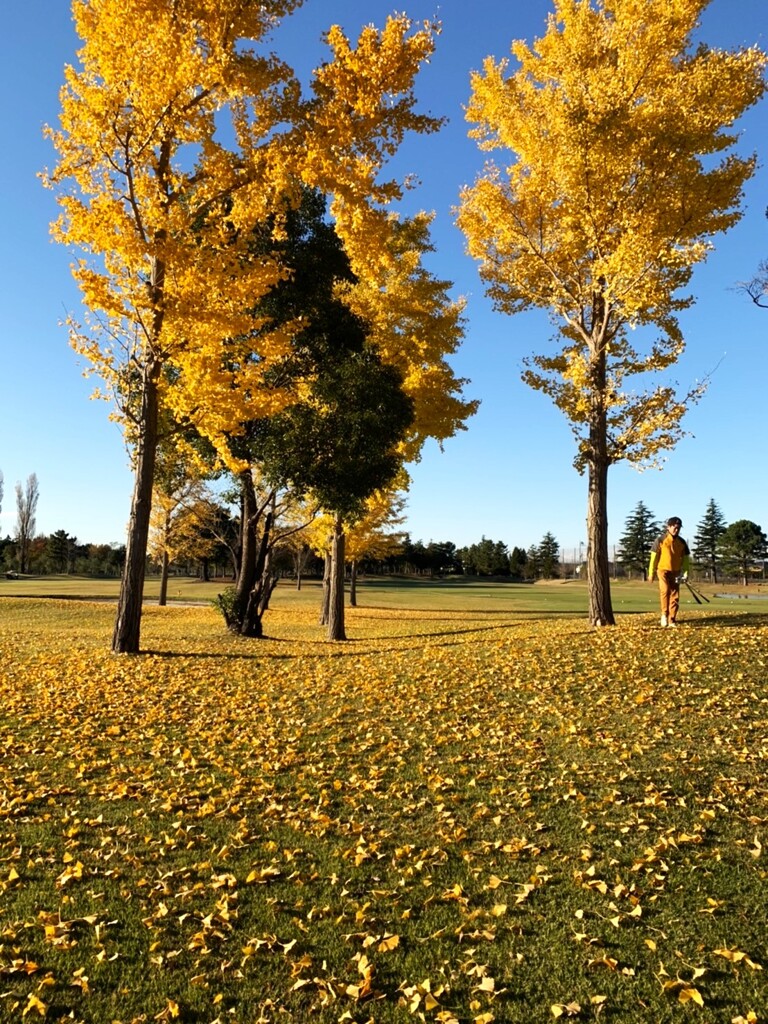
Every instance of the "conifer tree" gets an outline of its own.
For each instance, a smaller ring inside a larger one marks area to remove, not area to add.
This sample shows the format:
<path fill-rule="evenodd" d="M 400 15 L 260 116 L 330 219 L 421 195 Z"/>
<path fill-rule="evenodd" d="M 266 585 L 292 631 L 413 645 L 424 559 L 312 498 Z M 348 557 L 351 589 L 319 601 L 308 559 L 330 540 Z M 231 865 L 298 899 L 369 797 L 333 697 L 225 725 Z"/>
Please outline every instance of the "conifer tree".
<path fill-rule="evenodd" d="M 646 580 L 651 550 L 662 530 L 661 524 L 640 500 L 625 521 L 624 533 L 619 541 L 619 561 L 632 573 L 638 573 L 642 579 Z"/>
<path fill-rule="evenodd" d="M 710 574 L 712 582 L 718 583 L 719 547 L 719 542 L 727 527 L 726 521 L 714 499 L 709 499 L 704 515 L 697 527 L 692 546 L 692 553 L 697 564 Z"/>
<path fill-rule="evenodd" d="M 555 537 L 551 532 L 547 532 L 542 539 L 538 547 L 538 555 L 541 577 L 545 579 L 553 579 L 559 577 L 559 545 Z"/>

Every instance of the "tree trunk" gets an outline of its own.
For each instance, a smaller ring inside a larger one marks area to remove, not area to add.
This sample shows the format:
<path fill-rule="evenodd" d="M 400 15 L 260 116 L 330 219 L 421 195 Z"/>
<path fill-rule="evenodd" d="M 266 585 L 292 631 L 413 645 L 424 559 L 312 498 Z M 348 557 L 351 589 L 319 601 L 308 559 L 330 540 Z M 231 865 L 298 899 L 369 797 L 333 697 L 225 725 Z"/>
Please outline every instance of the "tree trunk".
<path fill-rule="evenodd" d="M 247 470 L 240 474 L 241 492 L 241 513 L 240 562 L 237 575 L 236 594 L 236 604 L 243 609 L 246 605 L 249 593 L 255 583 L 257 551 L 255 525 L 258 514 L 256 497 L 251 472 Z"/>
<path fill-rule="evenodd" d="M 610 570 L 608 554 L 607 477 L 610 462 L 607 445 L 606 378 L 606 344 L 605 325 L 606 309 L 602 291 L 595 294 L 593 316 L 593 343 L 590 365 L 590 401 L 587 536 L 587 572 L 589 599 L 589 621 L 594 626 L 615 625 L 610 592 Z"/>
<path fill-rule="evenodd" d="M 615 625 L 615 621 L 612 606 L 610 588 L 610 571 L 608 555 L 607 486 L 608 462 L 606 458 L 601 466 L 590 461 L 589 469 L 587 531 L 588 542 L 587 553 L 587 573 L 589 597 L 589 622 L 595 626 Z"/>
<path fill-rule="evenodd" d="M 339 641 L 346 640 L 344 617 L 344 580 L 345 562 L 344 558 L 345 538 L 341 520 L 338 516 L 335 522 L 332 542 L 328 624 L 328 639 Z"/>
<path fill-rule="evenodd" d="M 268 549 L 264 566 L 261 576 L 260 588 L 259 615 L 262 619 L 268 609 L 272 593 L 276 587 L 278 580 L 278 576 L 272 572 L 272 546 L 270 544 Z"/>
<path fill-rule="evenodd" d="M 138 421 L 138 434 L 135 456 L 134 485 L 128 529 L 125 560 L 112 643 L 113 653 L 139 653 L 141 617 L 159 425 L 159 381 L 162 370 L 162 360 L 151 353 L 142 367 L 141 405 Z M 165 313 L 163 300 L 166 269 L 164 260 L 153 257 L 148 289 L 149 297 L 154 309 L 150 336 L 155 343 L 160 341 Z M 168 171 L 170 156 L 170 144 L 166 139 L 161 148 L 157 175 L 162 179 Z M 160 229 L 154 237 L 161 245 L 166 239 L 165 229 Z"/>
<path fill-rule="evenodd" d="M 324 569 L 322 585 L 321 607 L 318 621 L 319 625 L 327 625 L 330 617 L 330 595 L 332 564 L 331 554 L 326 554 L 324 558 Z"/>
<path fill-rule="evenodd" d="M 112 646 L 113 653 L 139 653 L 142 605 L 158 432 L 158 380 L 161 368 L 158 362 L 152 361 L 143 372 L 142 405 L 139 422 L 139 432 L 135 455 L 134 487 L 127 535 L 126 552 Z"/>
<path fill-rule="evenodd" d="M 357 606 L 356 586 L 357 582 L 357 560 L 353 560 L 351 563 L 350 576 L 349 603 L 351 608 Z"/>
<path fill-rule="evenodd" d="M 162 556 L 161 571 L 159 599 L 158 606 L 167 606 L 168 575 L 169 573 L 169 557 L 167 549 L 164 548 Z"/>
<path fill-rule="evenodd" d="M 264 635 L 262 618 L 277 580 L 271 577 L 268 564 L 271 550 L 271 532 L 275 514 L 271 509 L 263 518 L 260 537 L 256 531 L 264 508 L 259 508 L 250 470 L 241 475 L 241 559 L 234 596 L 231 605 L 219 595 L 219 604 L 228 627 L 231 631 L 250 638 L 260 638 Z M 271 501 L 274 508 L 274 493 Z"/>

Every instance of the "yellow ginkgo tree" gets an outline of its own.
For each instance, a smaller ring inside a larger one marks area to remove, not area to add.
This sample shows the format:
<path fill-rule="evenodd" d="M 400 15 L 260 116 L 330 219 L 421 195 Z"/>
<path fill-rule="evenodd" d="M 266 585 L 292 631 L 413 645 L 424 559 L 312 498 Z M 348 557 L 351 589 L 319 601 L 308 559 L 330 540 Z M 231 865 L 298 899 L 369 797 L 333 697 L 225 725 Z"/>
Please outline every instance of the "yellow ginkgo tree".
<path fill-rule="evenodd" d="M 706 0 L 557 0 L 545 34 L 530 47 L 520 40 L 511 45 L 516 67 L 488 57 L 481 72 L 474 73 L 467 116 L 480 147 L 506 154 L 502 166 L 489 163 L 474 184 L 463 189 L 457 218 L 496 309 L 509 314 L 532 308 L 548 309 L 563 338 L 559 352 L 529 358 L 523 380 L 549 396 L 569 421 L 577 441 L 576 468 L 588 474 L 588 569 L 591 623 L 612 625 L 607 536 L 607 475 L 609 466 L 623 458 L 634 464 L 653 464 L 682 437 L 681 418 L 703 389 L 695 385 L 686 394 L 658 379 L 636 393 L 631 379 L 663 372 L 679 358 L 685 345 L 676 314 L 694 301 L 680 291 L 690 282 L 692 269 L 712 248 L 711 238 L 736 222 L 743 185 L 754 169 L 754 159 L 733 154 L 733 123 L 763 95 L 765 56 L 755 48 L 732 53 L 691 44 Z"/>
<path fill-rule="evenodd" d="M 326 34 L 331 58 L 314 73 L 310 95 L 305 96 L 292 69 L 267 48 L 269 33 L 303 3 L 299 0 L 71 0 L 75 26 L 83 42 L 76 66 L 66 68 L 59 128 L 49 132 L 60 159 L 46 180 L 58 193 L 63 213 L 54 228 L 55 237 L 79 253 L 73 269 L 88 311 L 86 324 L 73 327 L 73 342 L 120 403 L 132 447 L 135 475 L 124 575 L 112 645 L 115 652 L 137 652 L 159 414 L 193 426 L 225 455 L 224 438 L 243 422 L 281 409 L 292 396 L 283 389 L 262 386 L 272 366 L 288 349 L 284 330 L 260 330 L 252 309 L 284 272 L 278 259 L 248 248 L 254 227 L 276 217 L 309 186 L 327 194 L 338 231 L 361 266 L 374 267 L 387 256 L 388 204 L 402 197 L 402 184 L 381 178 L 382 168 L 408 131 L 433 131 L 440 122 L 414 110 L 413 84 L 418 69 L 433 51 L 435 26 L 413 27 L 404 15 L 391 16 L 383 29 L 364 28 L 355 47 L 336 26 Z"/>

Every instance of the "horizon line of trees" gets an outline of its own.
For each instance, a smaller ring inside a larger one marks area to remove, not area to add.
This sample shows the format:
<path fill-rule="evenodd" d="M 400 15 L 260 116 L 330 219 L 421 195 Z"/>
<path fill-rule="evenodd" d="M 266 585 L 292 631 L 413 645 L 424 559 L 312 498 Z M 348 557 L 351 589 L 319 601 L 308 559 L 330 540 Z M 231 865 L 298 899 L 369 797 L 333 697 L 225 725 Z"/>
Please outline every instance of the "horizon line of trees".
<path fill-rule="evenodd" d="M 345 563 L 354 581 L 357 573 L 443 576 L 460 575 L 503 578 L 523 582 L 580 574 L 583 563 L 581 553 L 569 562 L 553 534 L 547 530 L 539 544 L 525 548 L 482 536 L 479 542 L 461 547 L 450 541 L 413 541 L 409 533 L 378 528 L 376 542 L 364 546 Z M 68 574 L 116 577 L 124 570 L 126 547 L 119 544 L 82 543 L 62 529 L 48 535 L 35 535 L 39 486 L 36 474 L 31 473 L 25 487 L 16 483 L 17 522 L 15 536 L 0 537 L 0 571 L 5 573 Z M 195 502 L 177 507 L 172 552 L 168 552 L 168 522 L 161 537 L 147 555 L 146 571 L 197 576 L 204 580 L 216 577 L 238 578 L 240 519 L 204 489 L 195 488 Z M 728 524 L 716 501 L 711 498 L 689 544 L 694 570 L 716 584 L 725 576 L 738 576 L 744 586 L 758 574 L 765 576 L 768 540 L 760 525 L 744 518 Z M 651 549 L 666 528 L 641 499 L 627 517 L 614 559 L 614 573 L 646 579 Z M 324 575 L 325 561 L 313 540 L 309 522 L 287 531 L 276 530 L 270 554 L 269 578 Z M 3 497 L 3 474 L 0 470 L 0 511 Z M 397 517 L 389 525 L 401 525 L 402 519 Z"/>

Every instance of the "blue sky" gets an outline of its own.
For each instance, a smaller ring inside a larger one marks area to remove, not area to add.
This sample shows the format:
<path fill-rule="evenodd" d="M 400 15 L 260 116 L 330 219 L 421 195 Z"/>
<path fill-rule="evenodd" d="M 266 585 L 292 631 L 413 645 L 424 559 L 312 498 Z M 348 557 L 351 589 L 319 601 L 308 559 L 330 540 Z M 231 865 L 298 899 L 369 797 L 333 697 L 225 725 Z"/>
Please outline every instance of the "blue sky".
<path fill-rule="evenodd" d="M 450 119 L 439 135 L 409 140 L 397 158 L 398 173 L 415 173 L 421 183 L 404 210 L 435 210 L 433 273 L 455 283 L 455 294 L 467 297 L 466 339 L 453 364 L 458 375 L 469 378 L 466 394 L 482 401 L 479 413 L 441 451 L 431 442 L 413 469 L 406 524 L 414 540 L 452 540 L 461 546 L 486 537 L 527 548 L 551 531 L 566 555 L 585 540 L 586 480 L 572 469 L 573 443 L 567 422 L 545 397 L 529 390 L 519 379 L 524 356 L 550 349 L 554 329 L 542 313 L 505 317 L 492 311 L 452 216 L 461 186 L 474 180 L 485 158 L 468 137 L 462 109 L 469 96 L 469 73 L 488 55 L 507 56 L 511 39 L 541 36 L 551 4 L 546 0 L 413 0 L 393 6 L 380 0 L 305 0 L 305 4 L 278 32 L 274 47 L 305 76 L 324 56 L 319 34 L 335 22 L 355 38 L 363 23 L 383 24 L 388 12 L 404 7 L 415 21 L 437 17 L 444 25 L 434 58 L 421 74 L 417 90 L 422 110 Z M 53 196 L 42 188 L 36 174 L 55 160 L 41 126 L 56 122 L 63 64 L 73 62 L 77 44 L 66 0 L 25 0 L 4 10 L 0 79 L 0 118 L 4 151 L 0 166 L 0 194 L 2 319 L 0 323 L 0 464 L 5 484 L 0 535 L 13 534 L 16 515 L 14 486 L 35 471 L 39 480 L 38 533 L 65 530 L 82 542 L 123 542 L 133 480 L 119 429 L 108 420 L 108 405 L 88 399 L 93 389 L 59 322 L 69 311 L 79 312 L 79 297 L 69 275 L 70 254 L 49 240 L 48 223 L 57 215 Z M 691 433 L 668 458 L 662 471 L 612 467 L 609 477 L 609 538 L 616 544 L 628 515 L 640 499 L 660 518 L 680 515 L 690 536 L 712 497 L 729 522 L 746 517 L 768 529 L 764 394 L 768 372 L 768 311 L 761 311 L 736 289 L 768 254 L 768 106 L 765 101 L 741 121 L 740 153 L 758 152 L 762 166 L 747 188 L 742 221 L 716 243 L 716 250 L 693 277 L 696 305 L 681 317 L 688 348 L 673 375 L 684 388 L 714 371 L 707 395 L 685 421 Z M 764 0 L 713 0 L 703 18 L 700 36 L 712 45 L 727 48 L 756 44 L 768 49 Z"/>

